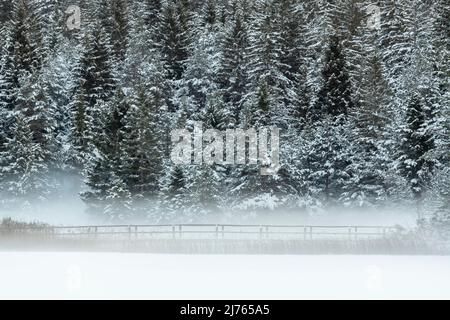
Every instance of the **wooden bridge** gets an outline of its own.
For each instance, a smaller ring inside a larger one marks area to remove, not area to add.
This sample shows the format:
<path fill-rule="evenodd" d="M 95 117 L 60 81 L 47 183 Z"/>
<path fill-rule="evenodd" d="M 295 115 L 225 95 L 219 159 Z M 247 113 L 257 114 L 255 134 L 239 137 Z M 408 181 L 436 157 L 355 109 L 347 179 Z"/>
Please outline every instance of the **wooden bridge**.
<path fill-rule="evenodd" d="M 203 254 L 328 254 L 434 254 L 449 253 L 450 247 L 446 246 L 436 247 L 435 243 L 420 236 L 407 232 L 402 227 L 349 225 L 343 226 L 309 225 L 277 225 L 201 224 L 129 225 L 42 226 L 23 227 L 25 226 L 0 227 L 0 250 L 68 250 L 104 252 L 123 252 Z"/>
<path fill-rule="evenodd" d="M 33 228 L 24 228 L 9 230 L 10 234 L 38 234 L 58 238 L 84 238 L 123 239 L 162 240 L 167 239 L 208 240 L 360 240 L 383 239 L 391 237 L 401 232 L 401 228 L 389 226 L 330 226 L 308 225 L 250 225 L 216 224 L 168 224 L 166 225 L 103 225 L 81 226 L 57 226 Z"/>

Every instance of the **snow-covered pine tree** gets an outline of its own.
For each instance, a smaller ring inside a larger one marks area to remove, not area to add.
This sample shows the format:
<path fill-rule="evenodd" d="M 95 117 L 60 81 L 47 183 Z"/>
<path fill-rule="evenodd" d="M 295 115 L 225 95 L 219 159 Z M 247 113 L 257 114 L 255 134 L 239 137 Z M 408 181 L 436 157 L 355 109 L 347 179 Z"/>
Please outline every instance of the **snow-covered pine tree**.
<path fill-rule="evenodd" d="M 281 43 L 281 50 L 282 54 L 280 58 L 281 64 L 284 68 L 283 73 L 292 83 L 299 79 L 297 79 L 296 75 L 301 66 L 305 63 L 306 57 L 305 42 L 306 38 L 305 21 L 306 16 L 305 11 L 305 5 L 295 0 L 285 0 L 276 5 L 277 27 L 280 33 Z M 285 88 L 286 91 L 289 88 Z"/>
<path fill-rule="evenodd" d="M 320 119 L 325 115 L 330 115 L 333 117 L 346 116 L 354 106 L 350 80 L 346 67 L 345 58 L 342 51 L 341 39 L 335 35 L 330 38 L 329 48 L 326 53 L 325 64 L 322 71 L 323 85 L 320 91 L 319 91 L 317 100 L 315 104 L 309 112 L 308 117 L 313 121 Z"/>
<path fill-rule="evenodd" d="M 384 76 L 384 68 L 378 42 L 379 35 L 377 30 L 371 30 L 365 24 L 360 25 L 351 41 L 351 46 L 346 50 L 351 57 L 350 61 L 353 66 L 350 72 L 353 90 L 353 97 L 358 103 L 350 113 L 352 119 L 354 144 L 352 146 L 352 151 L 355 156 L 351 167 L 353 174 L 348 193 L 348 199 L 358 205 L 383 205 L 396 186 L 397 176 L 392 158 L 392 153 L 397 145 L 391 138 L 394 132 L 392 119 L 392 93 Z"/>
<path fill-rule="evenodd" d="M 258 92 L 258 88 L 263 81 L 267 85 L 271 108 L 274 112 L 271 121 L 277 124 L 281 127 L 286 127 L 283 125 L 287 114 L 287 109 L 284 102 L 288 99 L 285 88 L 289 87 L 289 79 L 283 71 L 287 68 L 282 62 L 282 58 L 283 54 L 282 49 L 281 33 L 277 21 L 278 16 L 276 10 L 277 4 L 271 0 L 258 0 L 254 3 L 256 7 L 251 18 L 251 28 L 249 32 L 249 52 L 248 59 L 249 81 L 249 90 L 254 94 Z M 252 99 L 251 94 L 249 99 Z"/>
<path fill-rule="evenodd" d="M 135 93 L 130 102 L 130 109 L 125 119 L 124 138 L 122 142 L 122 149 L 120 169 L 121 175 L 132 195 L 135 199 L 156 200 L 160 193 L 161 185 L 161 179 L 163 175 L 164 163 L 164 151 L 163 147 L 166 140 L 163 120 L 167 109 L 161 93 L 157 87 L 153 87 L 150 92 L 142 85 L 135 89 Z"/>
<path fill-rule="evenodd" d="M 305 197 L 310 197 L 317 200 L 320 204 L 320 206 L 325 208 L 334 206 L 347 204 L 347 189 L 351 176 L 352 153 L 350 152 L 349 125 L 343 125 L 345 115 L 341 115 L 336 118 L 330 115 L 326 115 L 323 119 L 307 127 L 304 132 L 305 138 L 302 138 L 300 159 L 298 171 L 300 176 L 301 186 L 301 194 Z"/>
<path fill-rule="evenodd" d="M 21 87 L 29 82 L 32 75 L 39 70 L 41 62 L 41 49 L 42 35 L 39 28 L 39 22 L 35 12 L 35 9 L 28 0 L 20 0 L 13 5 L 11 19 L 3 30 L 6 38 L 2 52 L 2 67 L 0 71 L 0 107 L 2 127 L 6 129 L 13 123 L 11 113 L 19 108 L 17 105 L 17 95 Z M 2 139 L 0 136 L 0 150 Z M 8 134 L 8 131 L 3 134 Z"/>
<path fill-rule="evenodd" d="M 207 95 L 213 93 L 217 90 L 217 86 L 214 80 L 218 71 L 218 61 L 220 60 L 218 47 L 218 36 L 216 29 L 215 20 L 212 25 L 205 23 L 206 16 L 200 15 L 194 18 L 196 30 L 195 33 L 196 42 L 188 47 L 190 54 L 185 63 L 185 70 L 181 79 L 176 84 L 177 90 L 173 101 L 175 105 L 180 105 L 180 102 L 176 100 L 187 99 L 190 103 L 189 116 L 203 112 L 206 106 Z"/>
<path fill-rule="evenodd" d="M 119 177 L 113 172 L 111 178 L 111 183 L 107 191 L 105 199 L 106 205 L 104 209 L 104 213 L 109 221 L 125 221 L 131 217 L 132 208 L 132 196 L 123 180 Z"/>
<path fill-rule="evenodd" d="M 245 112 L 245 128 L 258 128 L 266 126 L 272 125 L 273 113 L 277 112 L 273 108 L 272 102 L 270 94 L 268 85 L 265 78 L 262 78 L 257 88 L 257 93 L 254 98 L 247 104 L 248 106 Z"/>
<path fill-rule="evenodd" d="M 89 188 L 81 193 L 81 198 L 88 206 L 87 211 L 91 214 L 101 216 L 106 213 L 106 209 L 108 206 L 108 201 L 107 197 L 111 195 L 110 192 L 116 186 L 118 182 L 116 178 L 115 172 L 117 164 L 114 160 L 110 158 L 108 154 L 102 154 L 99 151 L 91 161 L 92 163 L 86 171 L 85 185 Z"/>
<path fill-rule="evenodd" d="M 393 90 L 398 90 L 397 87 L 402 83 L 399 78 L 404 70 L 411 62 L 411 54 L 414 43 L 414 7 L 417 1 L 393 0 L 380 0 L 381 16 L 381 30 L 380 43 L 382 48 L 383 62 L 386 64 L 387 78 Z"/>
<path fill-rule="evenodd" d="M 166 186 L 164 188 L 163 207 L 166 212 L 162 215 L 161 220 L 174 222 L 172 221 L 182 220 L 184 215 L 190 206 L 190 193 L 183 168 L 180 166 L 175 166 L 169 170 Z"/>
<path fill-rule="evenodd" d="M 2 25 L 5 23 L 10 19 L 12 11 L 13 11 L 13 5 L 14 3 L 9 0 L 0 0 L 0 26 L 4 26 Z"/>
<path fill-rule="evenodd" d="M 390 123 L 388 116 L 386 98 L 382 90 L 386 90 L 379 68 L 378 61 L 375 60 L 368 71 L 373 73 L 366 73 L 367 79 L 372 78 L 372 83 L 366 87 L 372 94 L 365 96 L 367 100 L 361 101 L 352 115 L 353 134 L 354 142 L 352 146 L 352 150 L 355 156 L 352 166 L 353 175 L 350 190 L 348 192 L 349 199 L 353 199 L 360 205 L 370 205 L 383 204 L 383 201 L 387 199 L 388 193 L 393 186 L 388 183 L 388 175 L 394 177 L 396 173 L 391 170 L 392 166 L 392 160 L 390 160 L 390 147 L 392 146 L 387 143 Z"/>
<path fill-rule="evenodd" d="M 215 214 L 220 214 L 221 199 L 224 195 L 220 193 L 223 187 L 223 180 L 220 178 L 224 175 L 213 166 L 207 165 L 195 167 L 191 174 L 191 182 L 189 189 L 191 193 L 188 207 L 187 218 L 194 222 L 199 220 L 207 216 L 211 216 Z"/>
<path fill-rule="evenodd" d="M 125 58 L 126 51 L 128 46 L 129 19 L 128 10 L 128 0 L 110 0 L 111 11 L 112 17 L 112 25 L 111 36 L 112 52 L 114 56 L 116 64 L 121 64 Z"/>
<path fill-rule="evenodd" d="M 72 90 L 74 82 L 72 71 L 79 59 L 77 47 L 73 45 L 72 41 L 58 36 L 58 40 L 53 50 L 49 51 L 45 58 L 40 76 L 42 81 L 46 87 L 46 96 L 49 105 L 52 109 L 52 116 L 54 124 L 53 135 L 60 147 L 57 153 L 59 161 L 60 169 L 64 169 L 66 173 L 73 170 L 69 165 L 71 162 L 68 158 L 74 154 L 70 141 L 71 129 L 71 111 L 70 106 Z"/>
<path fill-rule="evenodd" d="M 330 37 L 338 32 L 338 28 L 336 20 L 339 15 L 335 1 L 318 0 L 318 1 L 304 1 L 305 19 L 305 42 L 306 52 L 305 56 L 307 65 L 307 73 L 306 82 L 308 90 L 311 94 L 311 104 L 314 105 L 319 92 L 323 86 L 322 77 L 321 75 L 325 61 L 325 55 L 326 51 L 329 46 L 329 41 Z"/>
<path fill-rule="evenodd" d="M 83 168 L 93 150 L 92 137 L 101 132 L 101 123 L 98 122 L 102 113 L 100 106 L 109 100 L 113 93 L 116 81 L 111 64 L 112 55 L 109 49 L 108 41 L 105 32 L 101 27 L 97 26 L 86 39 L 85 49 L 75 70 L 75 92 L 71 102 L 72 116 L 72 127 L 71 142 L 75 153 L 73 157 L 75 161 L 74 165 Z"/>
<path fill-rule="evenodd" d="M 351 123 L 348 118 L 348 114 L 353 110 L 354 106 L 349 76 L 347 72 L 345 58 L 343 54 L 341 40 L 336 34 L 329 38 L 329 44 L 325 56 L 325 61 L 322 72 L 323 84 L 314 103 L 308 111 L 307 117 L 309 121 L 306 131 L 307 138 L 303 140 L 305 146 L 301 147 L 304 154 L 298 165 L 302 166 L 297 170 L 304 186 L 303 193 L 319 200 L 324 206 L 346 203 L 346 191 L 351 175 L 350 166 L 353 160 L 353 156 L 349 149 L 351 133 L 353 129 Z"/>
<path fill-rule="evenodd" d="M 432 135 L 427 126 L 427 101 L 416 91 L 408 103 L 406 114 L 405 123 L 403 130 L 403 136 L 401 148 L 398 155 L 398 166 L 401 173 L 408 181 L 411 191 L 416 202 L 419 219 L 423 218 L 422 203 L 424 193 L 428 186 L 435 164 L 433 160 L 429 158 L 429 154 L 433 150 L 435 142 Z"/>
<path fill-rule="evenodd" d="M 176 1 L 171 0 L 164 3 L 161 15 L 160 24 L 158 29 L 158 33 L 161 38 L 160 47 L 162 55 L 163 61 L 168 71 L 168 76 L 170 80 L 180 80 L 184 72 L 184 65 L 188 55 L 187 50 L 189 42 L 188 29 L 179 13 L 178 7 L 182 6 Z"/>
<path fill-rule="evenodd" d="M 5 197 L 1 204 L 9 208 L 29 209 L 32 206 L 42 203 L 47 200 L 50 192 L 55 186 L 50 184 L 48 179 L 49 169 L 46 160 L 49 156 L 38 142 L 36 142 L 31 127 L 30 119 L 19 112 L 12 128 L 12 136 L 8 140 L 6 144 L 6 152 L 2 154 L 2 159 L 4 164 L 1 169 L 2 185 L 1 190 Z"/>
<path fill-rule="evenodd" d="M 85 49 L 79 63 L 77 70 L 77 77 L 80 82 L 77 86 L 83 87 L 87 95 L 87 101 L 90 106 L 94 106 L 98 101 L 107 101 L 113 94 L 115 82 L 114 75 L 111 64 L 112 64 L 111 53 L 108 36 L 103 29 L 98 25 L 94 27 L 91 34 L 86 38 Z"/>
<path fill-rule="evenodd" d="M 207 188 L 214 188 L 208 191 L 209 196 L 213 199 L 216 207 L 228 201 L 228 191 L 230 187 L 230 181 L 236 168 L 222 164 L 220 161 L 216 163 L 203 166 L 196 166 L 192 169 L 197 170 L 206 171 L 206 173 L 198 174 L 196 173 L 192 174 L 192 170 L 187 171 L 189 179 L 192 183 L 191 190 Z M 208 95 L 205 108 L 193 119 L 202 122 L 204 130 L 212 129 L 224 132 L 228 129 L 233 128 L 234 124 L 231 113 L 225 106 L 223 101 L 223 97 L 218 91 Z M 203 141 L 203 148 L 207 144 L 213 141 Z M 223 160 L 225 155 L 224 153 L 219 153 Z M 201 196 L 200 193 L 197 193 L 197 198 Z M 200 185 L 205 182 L 208 185 Z M 213 152 L 216 156 L 216 151 Z M 222 142 L 224 137 L 222 135 Z"/>
<path fill-rule="evenodd" d="M 144 15 L 144 22 L 148 28 L 152 29 L 157 25 L 159 21 L 162 8 L 163 2 L 162 0 L 144 0 L 146 1 L 142 1 L 143 5 L 142 12 Z"/>
<path fill-rule="evenodd" d="M 246 68 L 247 64 L 246 57 L 246 51 L 248 47 L 248 38 L 246 29 L 242 18 L 243 12 L 237 11 L 233 17 L 225 26 L 224 34 L 221 46 L 221 60 L 219 64 L 219 69 L 217 75 L 217 81 L 220 89 L 223 93 L 224 101 L 232 113 L 235 125 L 239 127 L 241 120 L 241 116 L 242 105 L 246 92 L 246 88 L 248 77 Z"/>
<path fill-rule="evenodd" d="M 432 225 L 439 233 L 439 235 L 447 239 L 450 238 L 450 170 L 448 166 L 437 172 L 437 173 L 433 182 L 435 188 L 432 189 L 437 192 L 432 194 L 434 202 L 437 202 L 437 207 L 431 216 L 431 221 Z"/>
<path fill-rule="evenodd" d="M 115 212 L 112 208 L 117 207 L 117 203 L 113 203 L 128 191 L 119 172 L 122 162 L 122 143 L 124 138 L 125 118 L 130 107 L 121 88 L 119 88 L 108 102 L 99 104 L 102 108 L 98 122 L 101 128 L 92 138 L 91 142 L 95 148 L 92 152 L 91 164 L 86 168 L 86 184 L 90 189 L 83 193 L 83 200 L 95 210 L 97 214 L 106 214 L 110 216 Z"/>
<path fill-rule="evenodd" d="M 282 205 L 286 195 L 293 191 L 290 177 L 286 176 L 284 168 L 283 168 L 273 175 L 262 175 L 262 170 L 268 163 L 262 163 L 262 159 L 258 159 L 258 163 L 250 163 L 248 158 L 246 164 L 240 165 L 231 171 L 230 178 L 231 196 L 234 209 L 245 210 L 250 210 L 246 213 L 254 213 L 259 210 L 273 210 Z M 273 120 L 275 112 L 271 104 L 269 88 L 263 77 L 253 98 L 246 102 L 243 120 L 243 126 L 244 130 L 253 129 L 259 134 L 263 128 L 267 129 L 274 124 Z M 259 135 L 258 137 L 260 145 L 264 142 Z M 249 157 L 248 149 L 245 156 Z M 246 148 L 251 146 L 246 143 Z"/>
<path fill-rule="evenodd" d="M 165 1 L 159 0 L 147 0 L 143 1 L 135 1 L 129 4 L 129 8 L 130 8 L 128 16 L 129 24 L 128 22 L 129 31 L 127 35 L 129 46 L 132 44 L 135 49 L 138 44 L 146 50 L 150 50 L 153 48 L 157 47 L 161 48 L 160 43 L 162 40 L 162 36 L 160 32 L 162 15 L 163 3 Z"/>
<path fill-rule="evenodd" d="M 42 31 L 43 36 L 42 43 L 42 58 L 44 59 L 51 54 L 54 48 L 57 44 L 59 40 L 58 38 L 63 35 L 64 21 L 64 11 L 65 9 L 62 2 L 58 0 L 45 0 L 36 2 L 36 10 L 37 14 L 40 18 L 40 27 Z"/>
<path fill-rule="evenodd" d="M 51 122 L 50 109 L 47 103 L 46 90 L 43 83 L 39 81 L 39 73 L 42 61 L 42 35 L 36 9 L 32 2 L 23 0 L 14 4 L 11 18 L 4 30 L 6 34 L 5 45 L 2 57 L 3 66 L 0 71 L 0 111 L 1 121 L 0 140 L 1 170 L 0 181 L 6 180 L 9 174 L 13 176 L 9 181 L 12 185 L 3 187 L 9 191 L 12 198 L 32 196 L 31 193 L 44 194 L 44 190 L 39 190 L 40 187 L 44 188 L 46 183 L 45 179 L 47 170 L 41 169 L 40 184 L 33 182 L 35 174 L 29 171 L 16 169 L 26 164 L 19 158 L 27 152 L 29 156 L 26 165 L 40 167 L 47 167 L 46 161 L 50 160 L 49 152 L 52 142 L 48 133 L 53 129 Z M 16 133 L 21 135 L 23 149 L 13 147 Z M 22 179 L 31 179 L 29 188 L 15 183 Z M 31 139 L 27 134 L 31 130 Z M 23 122 L 16 124 L 17 119 Z"/>
<path fill-rule="evenodd" d="M 175 167 L 171 170 L 170 175 L 169 181 L 167 189 L 167 195 L 169 199 L 171 199 L 175 198 L 180 195 L 181 195 L 185 192 L 186 184 L 185 176 L 182 167 L 178 166 L 173 166 Z M 179 208 L 182 209 L 181 205 Z"/>
<path fill-rule="evenodd" d="M 300 129 L 305 120 L 310 98 L 308 84 L 308 69 L 307 71 L 308 60 L 306 46 L 307 31 L 306 26 L 307 15 L 306 4 L 295 1 L 283 1 L 279 8 L 278 14 L 279 28 L 281 34 L 282 52 L 281 60 L 283 68 L 283 73 L 289 80 L 288 84 L 283 86 L 284 95 L 283 93 L 284 104 L 287 109 L 287 117 L 285 121 L 286 129 L 283 133 L 285 135 L 284 139 L 287 139 L 298 134 L 297 130 Z"/>
<path fill-rule="evenodd" d="M 361 95 L 363 94 L 358 91 L 364 90 L 364 86 L 360 85 L 365 75 L 365 69 L 370 66 L 373 55 L 377 55 L 376 59 L 382 59 L 380 47 L 380 31 L 378 26 L 371 24 L 378 21 L 370 21 L 376 17 L 369 15 L 377 13 L 371 13 L 370 10 L 374 4 L 369 1 L 353 0 L 343 0 L 347 5 L 343 7 L 344 15 L 341 33 L 343 34 L 343 51 L 346 58 L 346 63 L 351 82 L 353 89 L 353 97 L 357 102 L 364 98 Z"/>

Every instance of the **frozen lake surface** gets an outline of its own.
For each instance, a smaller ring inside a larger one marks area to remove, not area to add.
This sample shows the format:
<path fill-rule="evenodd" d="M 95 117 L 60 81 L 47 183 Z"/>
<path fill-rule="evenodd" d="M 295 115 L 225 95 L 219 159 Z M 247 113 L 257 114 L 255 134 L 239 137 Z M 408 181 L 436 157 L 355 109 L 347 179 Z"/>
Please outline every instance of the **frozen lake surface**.
<path fill-rule="evenodd" d="M 232 255 L 176 255 L 97 253 L 44 253 L 0 252 L 0 299 L 24 298 L 55 299 L 450 299 L 450 256 L 264 256 Z"/>

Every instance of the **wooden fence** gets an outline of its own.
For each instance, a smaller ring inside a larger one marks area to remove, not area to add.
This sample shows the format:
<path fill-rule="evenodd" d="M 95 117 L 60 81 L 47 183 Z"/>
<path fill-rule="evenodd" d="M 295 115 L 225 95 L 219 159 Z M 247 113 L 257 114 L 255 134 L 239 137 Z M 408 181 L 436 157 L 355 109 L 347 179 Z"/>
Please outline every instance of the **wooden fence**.
<path fill-rule="evenodd" d="M 65 237 L 78 238 L 149 239 L 176 239 L 215 240 L 310 240 L 359 240 L 388 238 L 400 233 L 401 229 L 389 226 L 335 226 L 291 225 L 244 225 L 222 224 L 170 224 L 166 225 L 104 225 L 82 226 L 64 226 L 32 228 L 22 228 L 5 230 L 0 228 L 0 234 L 7 232 L 11 234 L 38 234 L 56 238 Z"/>

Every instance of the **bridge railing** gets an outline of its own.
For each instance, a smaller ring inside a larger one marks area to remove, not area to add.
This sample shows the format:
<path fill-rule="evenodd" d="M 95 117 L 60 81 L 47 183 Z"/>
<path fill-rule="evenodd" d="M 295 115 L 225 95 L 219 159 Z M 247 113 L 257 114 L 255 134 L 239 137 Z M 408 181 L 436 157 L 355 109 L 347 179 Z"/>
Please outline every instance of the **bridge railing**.
<path fill-rule="evenodd" d="M 200 239 L 247 240 L 317 240 L 321 239 L 338 240 L 354 240 L 373 239 L 390 237 L 400 233 L 401 231 L 398 227 L 386 226 L 330 226 L 308 225 L 250 225 L 216 224 L 167 224 L 165 225 L 102 225 L 80 226 L 64 226 L 50 227 L 46 229 L 33 230 L 32 228 L 26 229 L 32 233 L 44 233 L 50 236 L 57 237 L 84 237 L 138 239 Z"/>

